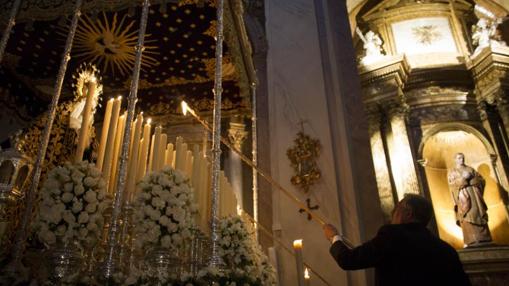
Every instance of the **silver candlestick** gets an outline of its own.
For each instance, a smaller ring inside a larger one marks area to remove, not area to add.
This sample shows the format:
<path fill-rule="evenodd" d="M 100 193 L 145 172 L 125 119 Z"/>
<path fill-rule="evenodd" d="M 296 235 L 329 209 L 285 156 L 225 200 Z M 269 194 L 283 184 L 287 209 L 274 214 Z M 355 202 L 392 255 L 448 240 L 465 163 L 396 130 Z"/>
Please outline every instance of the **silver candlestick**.
<path fill-rule="evenodd" d="M 32 214 L 41 173 L 51 133 L 52 126 L 56 115 L 56 111 L 69 60 L 75 33 L 81 13 L 82 0 L 76 0 L 75 5 L 74 12 L 69 32 L 67 38 L 65 47 L 54 88 L 54 93 L 48 112 L 47 124 L 44 129 L 39 143 L 38 152 L 34 168 L 31 184 L 26 196 L 26 206 L 22 218 L 21 226 L 16 234 L 15 243 L 12 253 L 12 260 L 9 268 L 13 269 L 17 268 L 25 248 L 26 238 L 28 228 Z"/>
<path fill-rule="evenodd" d="M 21 0 L 15 0 L 11 8 L 9 19 L 6 27 L 4 30 L 0 43 L 0 62 L 2 61 L 3 57 L 7 44 L 9 38 L 13 27 L 14 27 L 15 23 L 15 19 L 18 12 L 20 6 Z"/>
<path fill-rule="evenodd" d="M 222 101 L 221 97 L 222 93 L 222 65 L 223 43 L 223 14 L 224 0 L 216 0 L 217 10 L 217 27 L 216 42 L 215 65 L 214 107 L 213 116 L 212 158 L 212 176 L 211 180 L 212 195 L 211 218 L 211 229 L 212 251 L 209 263 L 209 266 L 221 268 L 223 263 L 219 253 L 219 231 L 218 227 L 219 203 L 219 195 L 220 197 L 219 186 L 220 158 L 221 154 L 220 144 L 221 132 L 221 106 Z"/>
<path fill-rule="evenodd" d="M 123 209 L 125 187 L 126 185 L 128 161 L 129 148 L 131 136 L 132 122 L 134 118 L 140 72 L 144 41 L 147 24 L 149 8 L 150 4 L 148 0 L 144 0 L 143 5 L 138 36 L 138 41 L 136 47 L 136 55 L 129 95 L 128 99 L 127 116 L 122 147 L 122 151 L 120 159 L 119 172 L 117 180 L 117 188 L 115 194 L 109 231 L 108 232 L 108 240 L 105 260 L 102 266 L 101 278 L 111 279 L 119 267 L 118 262 L 115 257 L 119 244 L 118 239 L 121 229 L 120 220 Z"/>

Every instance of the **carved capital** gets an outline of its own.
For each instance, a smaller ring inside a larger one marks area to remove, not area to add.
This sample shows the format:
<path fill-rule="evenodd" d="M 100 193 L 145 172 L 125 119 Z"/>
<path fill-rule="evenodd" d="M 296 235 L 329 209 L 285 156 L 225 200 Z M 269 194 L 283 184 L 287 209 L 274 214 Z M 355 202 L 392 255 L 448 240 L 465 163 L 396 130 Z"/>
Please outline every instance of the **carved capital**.
<path fill-rule="evenodd" d="M 242 145 L 248 134 L 248 133 L 245 129 L 245 124 L 241 123 L 230 122 L 230 127 L 228 130 L 228 137 L 230 141 L 234 146 L 237 150 L 241 150 L 242 146 Z"/>

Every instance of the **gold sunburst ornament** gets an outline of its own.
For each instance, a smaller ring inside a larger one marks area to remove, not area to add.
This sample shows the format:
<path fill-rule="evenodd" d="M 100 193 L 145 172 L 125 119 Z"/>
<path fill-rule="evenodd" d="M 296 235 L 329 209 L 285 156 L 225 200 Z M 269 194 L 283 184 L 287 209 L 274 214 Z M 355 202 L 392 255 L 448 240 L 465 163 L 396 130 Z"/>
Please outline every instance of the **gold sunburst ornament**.
<path fill-rule="evenodd" d="M 103 72 L 106 73 L 111 71 L 114 75 L 118 73 L 122 76 L 128 75 L 131 71 L 135 61 L 135 48 L 137 41 L 138 30 L 134 28 L 135 24 L 134 20 L 127 22 L 127 15 L 122 16 L 120 23 L 116 12 L 109 19 L 104 12 L 102 16 L 94 20 L 84 14 L 81 18 L 76 32 L 75 41 L 76 57 L 81 58 L 86 61 L 92 62 L 97 65 L 102 67 Z M 151 46 L 146 44 L 156 40 L 145 40 L 144 51 L 142 61 L 142 67 L 150 67 L 156 65 L 158 61 L 150 55 L 159 54 L 156 52 L 157 46 Z M 147 34 L 146 37 L 151 36 Z"/>

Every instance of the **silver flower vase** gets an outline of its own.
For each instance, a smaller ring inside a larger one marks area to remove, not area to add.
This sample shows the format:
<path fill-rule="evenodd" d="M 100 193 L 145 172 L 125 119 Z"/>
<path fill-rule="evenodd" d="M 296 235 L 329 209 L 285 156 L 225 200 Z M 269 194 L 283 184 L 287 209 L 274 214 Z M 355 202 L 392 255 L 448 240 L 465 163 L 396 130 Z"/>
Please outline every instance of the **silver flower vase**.
<path fill-rule="evenodd" d="M 56 284 L 65 284 L 77 282 L 80 277 L 81 270 L 83 263 L 83 256 L 80 250 L 74 244 L 68 244 L 58 243 L 57 245 L 50 247 L 47 251 L 47 255 L 50 272 L 49 275 L 49 279 Z"/>
<path fill-rule="evenodd" d="M 152 281 L 152 285 L 156 285 L 160 284 L 165 283 L 170 280 L 177 279 L 179 278 L 179 272 L 181 261 L 175 251 L 170 249 L 159 247 L 152 247 L 147 253 L 145 259 L 147 274 L 148 278 Z"/>

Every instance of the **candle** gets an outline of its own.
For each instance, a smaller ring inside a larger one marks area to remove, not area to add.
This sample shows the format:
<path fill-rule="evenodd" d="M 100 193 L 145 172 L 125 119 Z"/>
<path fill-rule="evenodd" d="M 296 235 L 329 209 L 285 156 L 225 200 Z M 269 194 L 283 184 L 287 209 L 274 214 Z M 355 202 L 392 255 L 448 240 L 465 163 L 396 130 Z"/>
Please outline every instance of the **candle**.
<path fill-rule="evenodd" d="M 107 143 L 108 136 L 108 132 L 110 124 L 112 113 L 112 111 L 114 100 L 112 97 L 107 103 L 102 126 L 101 136 L 97 159 L 96 166 L 99 170 L 101 170 L 103 165 L 105 152 Z"/>
<path fill-rule="evenodd" d="M 150 147 L 150 158 L 148 163 L 150 167 L 149 168 L 150 171 L 157 171 L 157 155 L 158 155 L 161 142 L 161 126 L 157 126 L 155 130 L 154 135 L 152 135 L 152 144 Z"/>
<path fill-rule="evenodd" d="M 172 143 L 168 143 L 167 146 L 166 155 L 165 153 L 166 158 L 165 161 L 165 165 L 172 166 L 172 167 L 174 166 L 173 163 L 174 159 L 173 161 L 174 155 L 173 157 L 174 151 L 174 145 Z"/>
<path fill-rule="evenodd" d="M 142 143 L 142 148 L 139 162 L 138 163 L 138 169 L 137 167 L 138 172 L 136 180 L 137 181 L 141 180 L 145 175 L 146 174 L 147 162 L 148 154 L 150 143 L 151 123 L 151 119 L 148 119 L 147 122 L 144 127 Z"/>
<path fill-rule="evenodd" d="M 302 239 L 298 239 L 300 240 L 294 240 L 293 245 L 296 262 L 297 272 L 298 278 L 297 276 L 298 286 L 304 286 L 304 276 L 302 250 Z"/>
<path fill-rule="evenodd" d="M 141 136 L 141 131 L 143 120 L 143 116 L 141 112 L 135 121 L 134 127 L 135 125 L 134 133 L 132 137 L 133 138 L 132 143 L 133 141 L 131 153 L 129 157 L 128 182 L 127 187 L 127 197 L 131 200 L 134 193 L 136 178 L 137 170 L 136 170 L 139 157 L 140 144 L 139 144 Z"/>
<path fill-rule="evenodd" d="M 117 179 L 118 166 L 123 140 L 123 136 L 125 128 L 126 120 L 126 112 L 119 118 L 117 132 L 115 139 L 115 143 L 112 162 L 110 176 L 109 188 L 110 193 L 115 192 L 117 182 L 116 177 Z"/>
<path fill-rule="evenodd" d="M 154 150 L 155 134 L 151 136 L 151 140 L 150 149 L 148 160 L 147 173 L 152 172 L 154 169 L 154 165 L 153 161 L 154 155 L 153 157 Z M 156 128 L 157 130 L 157 127 Z"/>
<path fill-rule="evenodd" d="M 207 160 L 203 160 L 203 164 L 201 166 L 200 176 L 201 180 L 200 179 L 201 184 L 200 188 L 199 205 L 198 204 L 200 215 L 201 220 L 200 222 L 201 230 L 205 232 L 205 233 L 209 233 L 210 229 L 209 225 L 210 211 L 209 205 L 210 191 L 209 185 L 210 171 L 210 164 Z"/>
<path fill-rule="evenodd" d="M 187 177 L 190 177 L 192 173 L 192 169 L 193 161 L 192 151 L 188 150 L 186 152 L 186 160 L 185 169 L 185 173 Z"/>
<path fill-rule="evenodd" d="M 136 173 L 136 177 L 135 181 L 138 182 L 144 175 L 144 171 L 146 170 L 143 168 L 146 167 L 146 162 L 144 167 L 144 165 L 143 163 L 147 160 L 142 158 L 144 157 L 144 151 L 145 139 L 142 138 L 139 143 L 141 147 L 139 151 L 139 159 L 137 163 L 137 169 L 136 167 L 137 172 Z"/>
<path fill-rule="evenodd" d="M 308 268 L 306 266 L 304 273 L 305 284 L 306 286 L 310 286 L 310 276 Z"/>
<path fill-rule="evenodd" d="M 104 162 L 102 166 L 103 177 L 107 184 L 109 182 L 109 178 L 110 174 L 114 148 L 115 138 L 117 127 L 122 98 L 120 95 L 113 103 L 112 114 L 109 128 L 108 133 L 108 138 L 106 143 L 106 147 L 104 155 Z"/>
<path fill-rule="evenodd" d="M 87 82 L 87 87 L 88 91 L 85 103 L 82 114 L 82 122 L 80 130 L 78 139 L 78 143 L 75 155 L 75 162 L 79 162 L 83 160 L 83 154 L 85 149 L 89 142 L 88 138 L 88 134 L 91 117 L 93 116 L 92 110 L 95 93 L 96 87 L 96 82 L 95 78 L 93 78 Z"/>
<path fill-rule="evenodd" d="M 183 141 L 182 137 L 178 136 L 176 140 L 176 144 L 175 165 L 175 169 L 179 170 L 181 171 L 182 169 L 183 159 L 184 161 L 182 149 L 183 149 Z"/>
<path fill-rule="evenodd" d="M 190 175 L 191 184 L 195 189 L 195 193 L 196 191 L 196 187 L 198 186 L 199 174 L 199 168 L 201 161 L 200 159 L 199 148 L 197 144 L 193 146 L 193 158 L 192 171 Z"/>
<path fill-rule="evenodd" d="M 160 170 L 161 169 L 165 166 L 166 153 L 167 141 L 167 135 L 165 134 L 161 134 L 160 139 L 160 145 L 158 153 L 158 159 L 157 157 L 158 162 L 158 166 Z"/>

